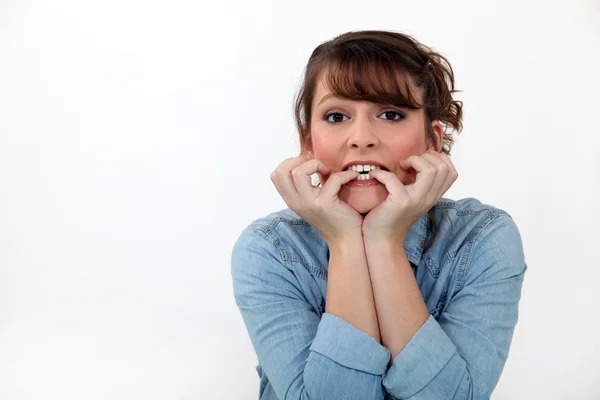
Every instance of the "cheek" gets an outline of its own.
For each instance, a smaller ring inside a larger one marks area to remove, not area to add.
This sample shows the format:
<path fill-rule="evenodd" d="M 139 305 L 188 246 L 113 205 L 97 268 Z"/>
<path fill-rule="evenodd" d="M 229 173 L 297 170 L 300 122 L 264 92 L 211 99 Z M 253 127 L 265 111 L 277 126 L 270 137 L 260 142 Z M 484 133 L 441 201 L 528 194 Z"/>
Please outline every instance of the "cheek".
<path fill-rule="evenodd" d="M 322 141 L 317 140 L 313 140 L 313 144 L 314 154 L 315 158 L 317 159 L 327 166 L 331 168 L 336 172 L 339 167 L 338 163 L 342 162 L 338 158 L 339 152 L 334 151 L 331 146 L 327 146 L 327 144 Z M 329 175 L 325 176 L 319 173 L 317 173 L 320 182 L 323 184 L 327 181 Z"/>
<path fill-rule="evenodd" d="M 319 152 L 315 152 L 315 158 L 317 159 L 327 166 L 333 169 L 333 173 L 337 172 L 336 161 L 334 158 L 334 153 L 326 152 L 323 151 Z M 320 182 L 325 183 L 330 175 L 324 176 L 320 173 L 317 173 Z"/>
<path fill-rule="evenodd" d="M 318 136 L 313 138 L 313 146 L 315 158 L 323 162 L 327 166 L 335 168 L 337 159 L 337 152 L 335 152 L 331 145 L 328 145 L 327 141 L 321 139 L 320 140 Z"/>
<path fill-rule="evenodd" d="M 395 153 L 396 159 L 399 161 L 407 158 L 413 155 L 419 155 L 426 151 L 426 144 L 422 134 L 416 134 L 414 135 L 406 136 L 394 144 L 393 148 L 396 150 Z"/>
<path fill-rule="evenodd" d="M 336 169 L 337 165 L 335 157 L 335 153 L 324 151 L 316 152 L 315 150 L 315 158 L 319 160 L 325 164 L 325 165 L 334 169 Z"/>
<path fill-rule="evenodd" d="M 425 143 L 420 137 L 416 136 L 407 139 L 395 144 L 394 148 L 395 152 L 394 157 L 397 162 L 404 160 L 414 155 L 419 155 L 425 152 L 426 148 Z M 397 175 L 404 185 L 415 183 L 416 178 L 416 171 L 411 168 L 407 170 L 401 169 L 399 165 L 397 165 Z"/>

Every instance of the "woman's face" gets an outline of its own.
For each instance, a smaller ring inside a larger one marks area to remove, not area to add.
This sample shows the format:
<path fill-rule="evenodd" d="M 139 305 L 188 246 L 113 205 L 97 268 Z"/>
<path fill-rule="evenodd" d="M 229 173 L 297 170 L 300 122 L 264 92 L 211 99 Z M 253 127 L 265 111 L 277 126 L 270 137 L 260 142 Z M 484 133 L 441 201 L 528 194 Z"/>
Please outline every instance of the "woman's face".
<path fill-rule="evenodd" d="M 370 160 L 378 162 L 395 175 L 405 185 L 415 183 L 416 171 L 400 169 L 399 162 L 413 155 L 421 155 L 434 145 L 426 140 L 423 109 L 414 110 L 382 105 L 365 101 L 355 101 L 335 97 L 320 80 L 317 86 L 312 107 L 311 128 L 311 137 L 307 144 L 306 151 L 312 151 L 315 157 L 332 169 L 332 173 L 340 172 L 348 162 Z M 361 214 L 366 214 L 386 199 L 388 193 L 384 185 L 376 181 L 372 186 L 343 185 L 338 196 Z M 432 125 L 441 142 L 443 135 L 443 129 L 437 120 Z M 319 174 L 320 181 L 324 185 L 330 175 L 323 176 Z M 418 93 L 420 98 L 420 94 L 414 86 L 414 94 Z"/>

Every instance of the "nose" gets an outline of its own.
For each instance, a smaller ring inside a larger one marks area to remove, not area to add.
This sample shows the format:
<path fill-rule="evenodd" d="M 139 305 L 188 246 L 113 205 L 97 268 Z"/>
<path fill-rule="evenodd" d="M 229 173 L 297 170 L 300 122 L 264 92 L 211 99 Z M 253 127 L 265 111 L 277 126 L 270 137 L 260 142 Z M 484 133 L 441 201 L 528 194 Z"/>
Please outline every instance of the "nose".
<path fill-rule="evenodd" d="M 368 122 L 364 119 L 355 118 L 355 121 L 351 129 L 350 135 L 348 141 L 348 146 L 352 149 L 370 149 L 375 148 L 379 145 L 379 141 L 377 136 Z"/>

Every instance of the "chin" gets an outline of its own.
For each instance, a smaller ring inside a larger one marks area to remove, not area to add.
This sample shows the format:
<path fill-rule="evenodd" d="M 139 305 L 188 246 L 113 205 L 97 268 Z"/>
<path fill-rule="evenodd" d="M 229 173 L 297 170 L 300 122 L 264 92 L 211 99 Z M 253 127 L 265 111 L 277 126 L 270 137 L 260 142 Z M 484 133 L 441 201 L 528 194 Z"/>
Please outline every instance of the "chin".
<path fill-rule="evenodd" d="M 376 186 L 365 188 L 356 187 L 346 188 L 339 193 L 340 200 L 344 201 L 351 207 L 361 214 L 366 214 L 383 202 L 389 194 L 383 185 Z"/>
<path fill-rule="evenodd" d="M 361 214 L 365 215 L 366 214 L 376 207 L 379 203 L 376 204 L 372 201 L 367 202 L 363 201 L 359 202 L 360 201 L 349 201 L 348 204 L 354 209 Z"/>

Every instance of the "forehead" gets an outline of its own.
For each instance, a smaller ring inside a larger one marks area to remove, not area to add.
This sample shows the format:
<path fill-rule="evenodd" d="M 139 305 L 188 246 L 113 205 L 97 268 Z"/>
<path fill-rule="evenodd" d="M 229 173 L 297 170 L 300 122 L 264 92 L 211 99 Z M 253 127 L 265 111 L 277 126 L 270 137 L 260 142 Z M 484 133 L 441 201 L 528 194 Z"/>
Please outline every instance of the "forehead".
<path fill-rule="evenodd" d="M 404 105 L 410 105 L 415 109 L 422 97 L 422 88 L 418 87 L 414 78 L 408 74 L 397 72 L 392 76 L 378 75 L 376 71 L 370 71 L 372 74 L 361 74 L 357 76 L 350 73 L 345 75 L 341 70 L 334 71 L 326 69 L 317 77 L 312 107 L 316 107 L 325 96 L 357 101 L 369 101 L 374 103 Z"/>

